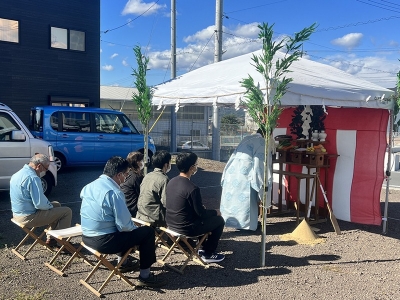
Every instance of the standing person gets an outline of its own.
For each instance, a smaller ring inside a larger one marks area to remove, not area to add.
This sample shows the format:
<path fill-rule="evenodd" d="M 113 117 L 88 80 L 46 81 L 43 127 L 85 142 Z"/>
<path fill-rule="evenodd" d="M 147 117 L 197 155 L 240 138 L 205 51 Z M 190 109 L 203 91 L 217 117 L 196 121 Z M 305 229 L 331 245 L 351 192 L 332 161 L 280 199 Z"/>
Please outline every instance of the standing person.
<path fill-rule="evenodd" d="M 72 210 L 67 207 L 61 207 L 60 203 L 55 201 L 50 202 L 44 194 L 40 177 L 44 176 L 50 165 L 50 160 L 45 154 L 35 154 L 30 160 L 30 162 L 12 176 L 10 180 L 10 190 L 11 206 L 13 214 L 13 218 L 20 223 L 30 228 L 50 225 L 51 229 L 64 229 L 71 226 Z M 50 247 L 56 247 L 58 243 L 47 234 L 46 244 Z"/>
<path fill-rule="evenodd" d="M 180 174 L 172 179 L 167 186 L 167 203 L 166 220 L 169 228 L 179 233 L 191 236 L 198 236 L 206 233 L 211 232 L 207 239 L 203 242 L 201 251 L 199 249 L 199 254 L 204 261 L 208 263 L 221 261 L 226 257 L 222 254 L 216 253 L 218 243 L 223 231 L 224 225 L 224 221 L 219 210 L 214 210 L 206 209 L 203 204 L 200 189 L 189 179 L 198 171 L 197 162 L 197 154 L 190 152 L 186 153 L 179 153 L 176 159 L 176 164 L 180 172 Z"/>
<path fill-rule="evenodd" d="M 99 178 L 85 186 L 82 190 L 80 196 L 82 200 L 80 215 L 81 215 L 82 237 L 83 242 L 90 247 L 102 253 L 109 254 L 118 254 L 118 263 L 126 251 L 135 246 L 139 246 L 140 256 L 140 272 L 137 285 L 141 286 L 158 287 L 165 285 L 166 281 L 161 279 L 149 271 L 151 266 L 156 261 L 155 250 L 155 234 L 152 228 L 145 226 L 138 228 L 132 222 L 130 213 L 126 205 L 124 195 L 119 186 L 124 182 L 129 172 L 129 162 L 121 157 L 116 156 L 109 159 L 106 164 L 103 173 Z M 125 260 L 118 271 L 123 272 L 129 272 L 137 269 L 137 260 L 136 263 Z"/>
<path fill-rule="evenodd" d="M 143 160 L 144 156 L 141 152 L 132 152 L 128 154 L 127 159 L 131 169 L 127 178 L 125 182 L 121 184 L 121 190 L 124 192 L 126 203 L 132 217 L 136 217 L 137 211 L 138 210 L 137 205 L 140 192 L 140 186 L 142 182 L 143 178 L 142 169 L 144 168 L 144 164 Z"/>
<path fill-rule="evenodd" d="M 244 138 L 231 156 L 224 169 L 221 181 L 222 188 L 221 205 L 221 213 L 225 221 L 227 227 L 232 227 L 238 229 L 256 230 L 258 223 L 258 207 L 263 191 L 264 164 L 265 142 L 261 129 L 259 129 L 256 134 L 251 135 Z"/>
<path fill-rule="evenodd" d="M 155 152 L 152 158 L 152 163 L 154 167 L 154 171 L 145 176 L 140 187 L 140 193 L 138 201 L 138 211 L 136 217 L 141 220 L 151 223 L 151 225 L 157 227 L 166 225 L 165 221 L 166 201 L 166 187 L 169 180 L 168 176 L 166 175 L 171 169 L 171 157 L 170 153 L 164 150 Z"/>

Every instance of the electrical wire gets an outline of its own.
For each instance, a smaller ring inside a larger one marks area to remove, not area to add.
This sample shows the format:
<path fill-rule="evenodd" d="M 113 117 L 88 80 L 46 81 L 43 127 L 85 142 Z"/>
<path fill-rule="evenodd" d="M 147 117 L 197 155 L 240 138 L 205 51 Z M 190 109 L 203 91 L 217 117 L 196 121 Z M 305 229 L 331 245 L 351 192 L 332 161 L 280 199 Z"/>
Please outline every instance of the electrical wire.
<path fill-rule="evenodd" d="M 205 46 L 200 53 L 198 57 L 197 57 L 195 61 L 192 65 L 189 71 L 190 72 L 193 68 L 198 59 L 203 52 L 205 48 L 206 46 L 207 48 L 207 46 L 211 39 L 216 33 L 216 32 L 215 30 L 207 42 Z"/>
<path fill-rule="evenodd" d="M 376 5 L 369 3 L 359 0 L 355 0 L 358 2 L 366 4 L 372 6 L 376 7 L 390 11 L 397 12 L 395 13 L 400 13 L 400 9 L 399 11 L 390 9 Z M 376 3 L 375 1 L 371 1 L 371 2 L 375 2 Z"/>
<path fill-rule="evenodd" d="M 289 1 L 287 0 L 280 0 L 282 1 L 278 1 L 266 4 L 256 6 L 243 9 L 234 11 L 227 12 L 229 13 L 233 13 L 240 12 L 247 10 L 251 10 L 252 9 L 270 5 L 279 3 Z"/>
<path fill-rule="evenodd" d="M 139 15 L 135 18 L 120 26 L 110 29 L 103 31 L 101 31 L 101 33 L 105 33 L 105 34 L 111 31 L 113 31 L 121 28 L 125 26 L 126 26 L 132 22 L 136 20 L 140 17 L 147 13 L 153 6 L 157 4 L 160 0 L 158 0 L 150 6 L 146 11 Z"/>

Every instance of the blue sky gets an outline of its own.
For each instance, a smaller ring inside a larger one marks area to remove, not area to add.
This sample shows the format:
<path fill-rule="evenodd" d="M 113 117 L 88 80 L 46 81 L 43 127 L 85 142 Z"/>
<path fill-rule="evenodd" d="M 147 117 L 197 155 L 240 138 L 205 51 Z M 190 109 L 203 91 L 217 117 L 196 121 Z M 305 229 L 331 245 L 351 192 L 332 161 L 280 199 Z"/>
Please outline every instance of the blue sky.
<path fill-rule="evenodd" d="M 263 22 L 273 24 L 276 40 L 292 34 L 316 22 L 318 26 L 317 30 L 304 45 L 305 57 L 312 60 L 331 65 L 357 76 L 385 87 L 394 87 L 396 83 L 396 74 L 400 69 L 400 0 L 363 0 L 224 0 L 223 5 L 223 60 L 261 49 L 261 44 L 257 39 L 259 31 L 257 25 Z M 147 81 L 150 86 L 158 84 L 171 79 L 170 63 L 170 23 L 171 0 L 101 0 L 101 85 L 112 85 L 129 87 L 133 86 L 132 68 L 136 67 L 133 46 L 141 45 L 143 53 L 150 58 Z M 177 60 L 177 76 L 189 71 L 213 62 L 214 52 L 215 0 L 176 0 L 177 17 L 176 26 Z"/>

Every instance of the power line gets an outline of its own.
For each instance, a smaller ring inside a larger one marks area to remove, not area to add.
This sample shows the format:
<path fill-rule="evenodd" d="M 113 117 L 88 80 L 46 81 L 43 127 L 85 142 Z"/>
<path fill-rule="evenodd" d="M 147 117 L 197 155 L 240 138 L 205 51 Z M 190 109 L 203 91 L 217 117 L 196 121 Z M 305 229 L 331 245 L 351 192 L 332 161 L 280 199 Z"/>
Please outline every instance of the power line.
<path fill-rule="evenodd" d="M 204 50 L 207 46 L 211 39 L 216 33 L 216 31 L 214 31 L 212 35 L 210 37 L 206 44 L 202 50 L 199 55 L 196 59 L 194 63 L 192 65 L 189 71 L 190 72 L 200 56 Z"/>
<path fill-rule="evenodd" d="M 357 1 L 361 3 L 362 3 L 372 6 L 376 7 L 390 11 L 397 12 L 395 13 L 400 13 L 400 11 L 390 9 L 376 5 L 369 3 L 359 0 L 355 0 Z M 372 1 L 370 1 L 376 3 L 378 2 Z"/>
<path fill-rule="evenodd" d="M 104 30 L 106 31 L 100 31 L 103 33 L 108 33 L 108 32 L 116 30 L 125 26 L 136 20 L 140 17 L 147 13 L 153 6 L 157 4 L 160 0 L 157 0 L 156 2 L 151 5 L 148 9 L 141 14 L 139 15 L 135 18 L 120 26 L 116 27 L 112 29 Z"/>
<path fill-rule="evenodd" d="M 317 30 L 314 32 L 323 32 L 328 31 L 341 29 L 349 27 L 357 27 L 355 26 L 370 24 L 382 21 L 386 21 L 397 18 L 400 18 L 400 16 L 391 16 L 389 17 L 385 17 L 377 19 L 364 21 L 360 21 L 355 23 L 350 23 L 345 25 L 341 25 L 334 27 L 329 27 Z"/>
<path fill-rule="evenodd" d="M 282 1 L 278 1 L 271 3 L 265 4 L 256 6 L 243 9 L 229 12 L 227 13 L 234 13 L 243 11 L 247 10 L 251 10 L 252 9 L 261 7 L 270 5 L 279 3 L 284 2 L 289 0 L 280 0 Z"/>
<path fill-rule="evenodd" d="M 380 1 L 388 3 L 398 6 L 400 6 L 400 4 L 393 3 L 389 1 L 382 0 Z"/>

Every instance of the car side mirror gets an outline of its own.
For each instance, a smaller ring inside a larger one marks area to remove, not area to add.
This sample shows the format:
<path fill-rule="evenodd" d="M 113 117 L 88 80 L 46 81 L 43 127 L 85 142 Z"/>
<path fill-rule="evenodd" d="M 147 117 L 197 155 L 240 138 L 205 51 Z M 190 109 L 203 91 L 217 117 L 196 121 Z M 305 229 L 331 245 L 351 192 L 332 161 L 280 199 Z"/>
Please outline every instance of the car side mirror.
<path fill-rule="evenodd" d="M 11 132 L 11 140 L 14 141 L 25 141 L 26 139 L 26 137 L 24 133 L 22 132 L 24 131 L 19 130 L 15 130 Z"/>
<path fill-rule="evenodd" d="M 131 131 L 129 127 L 124 127 L 121 129 L 121 133 L 127 134 L 131 133 Z"/>

